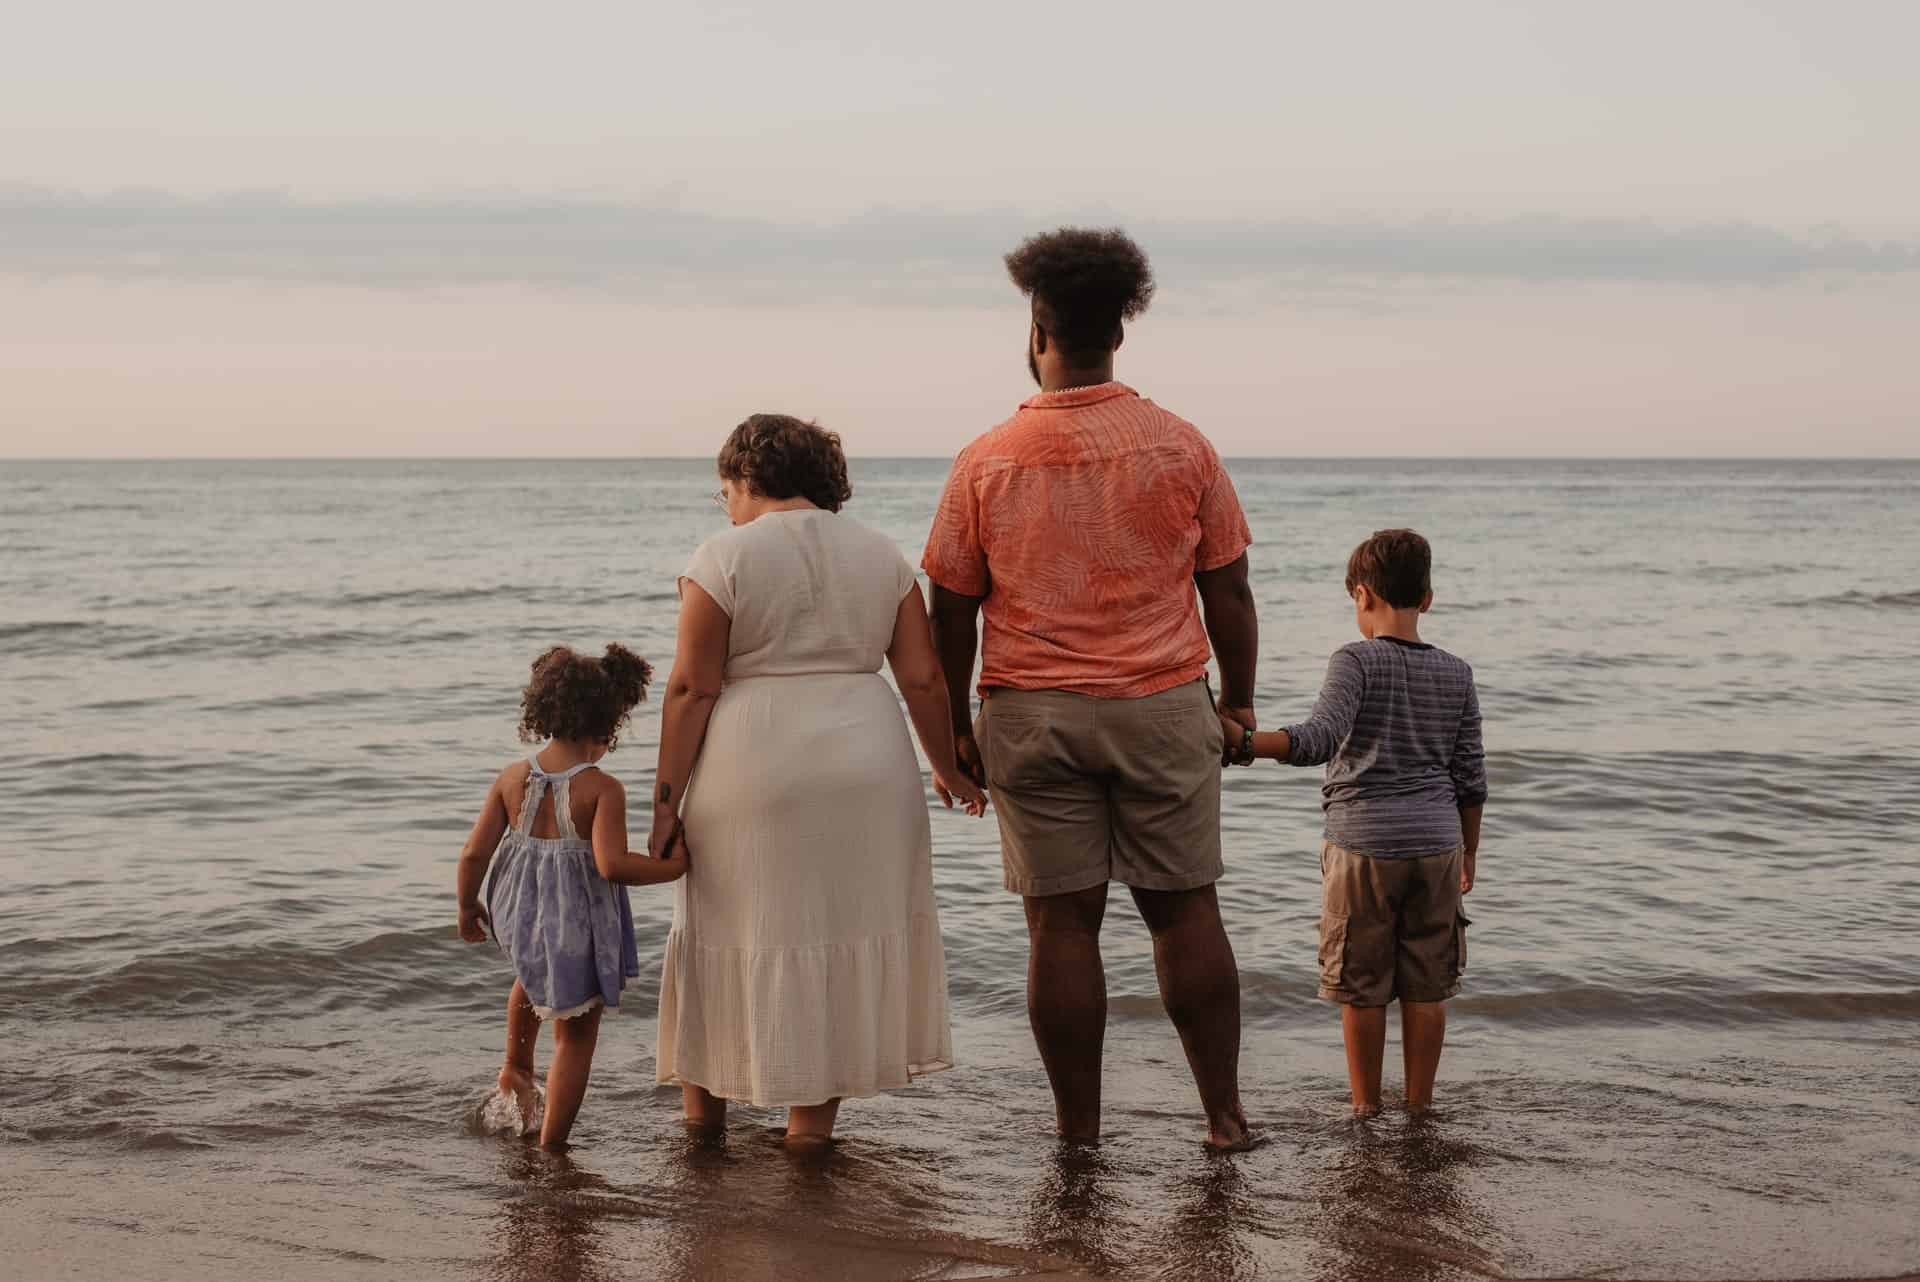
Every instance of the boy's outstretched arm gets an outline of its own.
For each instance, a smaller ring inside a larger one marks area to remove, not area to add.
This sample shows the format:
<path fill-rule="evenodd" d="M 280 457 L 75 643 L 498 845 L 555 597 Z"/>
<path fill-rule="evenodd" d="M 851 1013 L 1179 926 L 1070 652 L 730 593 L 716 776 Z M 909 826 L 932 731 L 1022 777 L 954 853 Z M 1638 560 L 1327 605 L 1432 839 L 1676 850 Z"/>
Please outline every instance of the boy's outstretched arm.
<path fill-rule="evenodd" d="M 1301 767 L 1326 763 L 1350 733 L 1360 704 L 1365 679 L 1359 661 L 1342 649 L 1331 657 L 1324 685 L 1308 720 L 1276 732 L 1255 732 L 1252 757 L 1279 760 Z"/>
<path fill-rule="evenodd" d="M 479 898 L 492 855 L 507 827 L 509 819 L 500 776 L 489 788 L 487 797 L 459 857 L 457 873 L 458 933 L 463 940 L 474 943 L 484 942 L 487 938 L 488 918 Z"/>
<path fill-rule="evenodd" d="M 635 885 L 669 882 L 683 876 L 687 869 L 686 844 L 676 840 L 668 855 L 660 858 L 634 854 L 628 850 L 625 788 L 619 781 L 608 777 L 606 791 L 598 798 L 593 821 L 592 846 L 596 869 L 605 880 L 618 884 Z"/>

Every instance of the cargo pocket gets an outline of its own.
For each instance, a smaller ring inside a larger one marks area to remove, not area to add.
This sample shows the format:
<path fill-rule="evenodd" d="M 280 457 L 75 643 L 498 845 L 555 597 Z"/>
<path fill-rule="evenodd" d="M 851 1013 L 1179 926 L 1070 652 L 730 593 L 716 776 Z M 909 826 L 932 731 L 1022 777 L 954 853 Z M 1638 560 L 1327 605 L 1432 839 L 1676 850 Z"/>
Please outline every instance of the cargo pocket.
<path fill-rule="evenodd" d="M 1454 950 L 1454 972 L 1452 978 L 1456 984 L 1466 969 L 1467 961 L 1466 929 L 1472 922 L 1462 911 L 1456 911 L 1453 930 Z"/>
<path fill-rule="evenodd" d="M 1320 923 L 1319 958 L 1319 982 L 1321 989 L 1335 991 L 1345 989 L 1346 957 L 1348 948 L 1349 920 L 1347 914 L 1323 910 Z"/>

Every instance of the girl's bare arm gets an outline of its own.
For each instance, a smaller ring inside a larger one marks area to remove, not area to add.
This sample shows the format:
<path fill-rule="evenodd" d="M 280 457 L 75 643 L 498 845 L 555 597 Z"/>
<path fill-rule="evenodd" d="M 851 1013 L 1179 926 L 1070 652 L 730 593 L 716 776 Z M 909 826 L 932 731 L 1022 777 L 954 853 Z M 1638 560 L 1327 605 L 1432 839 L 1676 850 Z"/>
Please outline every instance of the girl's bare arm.
<path fill-rule="evenodd" d="M 674 881 L 684 874 L 687 866 L 684 844 L 677 846 L 672 858 L 653 858 L 631 853 L 628 849 L 625 788 L 619 781 L 603 775 L 603 786 L 596 798 L 591 841 L 596 868 L 603 878 L 616 884 L 639 885 Z"/>
<path fill-rule="evenodd" d="M 458 928 L 461 938 L 469 942 L 484 942 L 487 936 L 485 927 L 490 924 L 479 899 L 490 859 L 510 821 L 502 787 L 502 778 L 496 778 L 462 850 L 457 867 Z"/>

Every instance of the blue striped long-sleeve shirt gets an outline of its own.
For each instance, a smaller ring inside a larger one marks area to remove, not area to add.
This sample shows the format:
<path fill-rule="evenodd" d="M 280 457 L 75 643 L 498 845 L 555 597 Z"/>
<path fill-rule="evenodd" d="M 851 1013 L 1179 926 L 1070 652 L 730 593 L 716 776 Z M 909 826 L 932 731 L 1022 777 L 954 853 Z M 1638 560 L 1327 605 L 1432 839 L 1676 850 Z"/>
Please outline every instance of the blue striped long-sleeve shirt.
<path fill-rule="evenodd" d="M 1380 636 L 1346 645 L 1331 657 L 1324 687 L 1308 721 L 1286 727 L 1290 739 L 1289 764 L 1300 766 L 1328 763 L 1323 791 L 1326 840 L 1355 852 L 1378 857 L 1403 858 L 1446 852 L 1463 844 L 1459 808 L 1484 803 L 1487 793 L 1481 719 L 1471 668 L 1464 660 L 1428 644 Z"/>

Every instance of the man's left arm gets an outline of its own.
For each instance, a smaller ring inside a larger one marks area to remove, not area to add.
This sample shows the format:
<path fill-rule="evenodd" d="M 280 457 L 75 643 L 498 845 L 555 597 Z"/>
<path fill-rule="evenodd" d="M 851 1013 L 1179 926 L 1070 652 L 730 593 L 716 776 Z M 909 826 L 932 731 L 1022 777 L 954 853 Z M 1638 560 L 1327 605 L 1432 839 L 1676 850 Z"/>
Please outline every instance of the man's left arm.
<path fill-rule="evenodd" d="M 1204 622 L 1221 674 L 1220 710 L 1249 730 L 1258 729 L 1254 709 L 1255 675 L 1258 651 L 1258 622 L 1255 602 L 1250 588 L 1247 550 L 1253 538 L 1232 481 L 1211 445 L 1205 445 L 1204 464 L 1210 472 L 1196 515 L 1200 530 L 1194 579 L 1200 596 Z"/>
<path fill-rule="evenodd" d="M 1221 673 L 1220 710 L 1248 729 L 1258 728 L 1253 706 L 1258 648 L 1258 622 L 1256 604 L 1250 587 L 1248 557 L 1243 551 L 1236 559 L 1218 568 L 1196 572 L 1194 579 L 1199 594 L 1204 623 Z"/>

